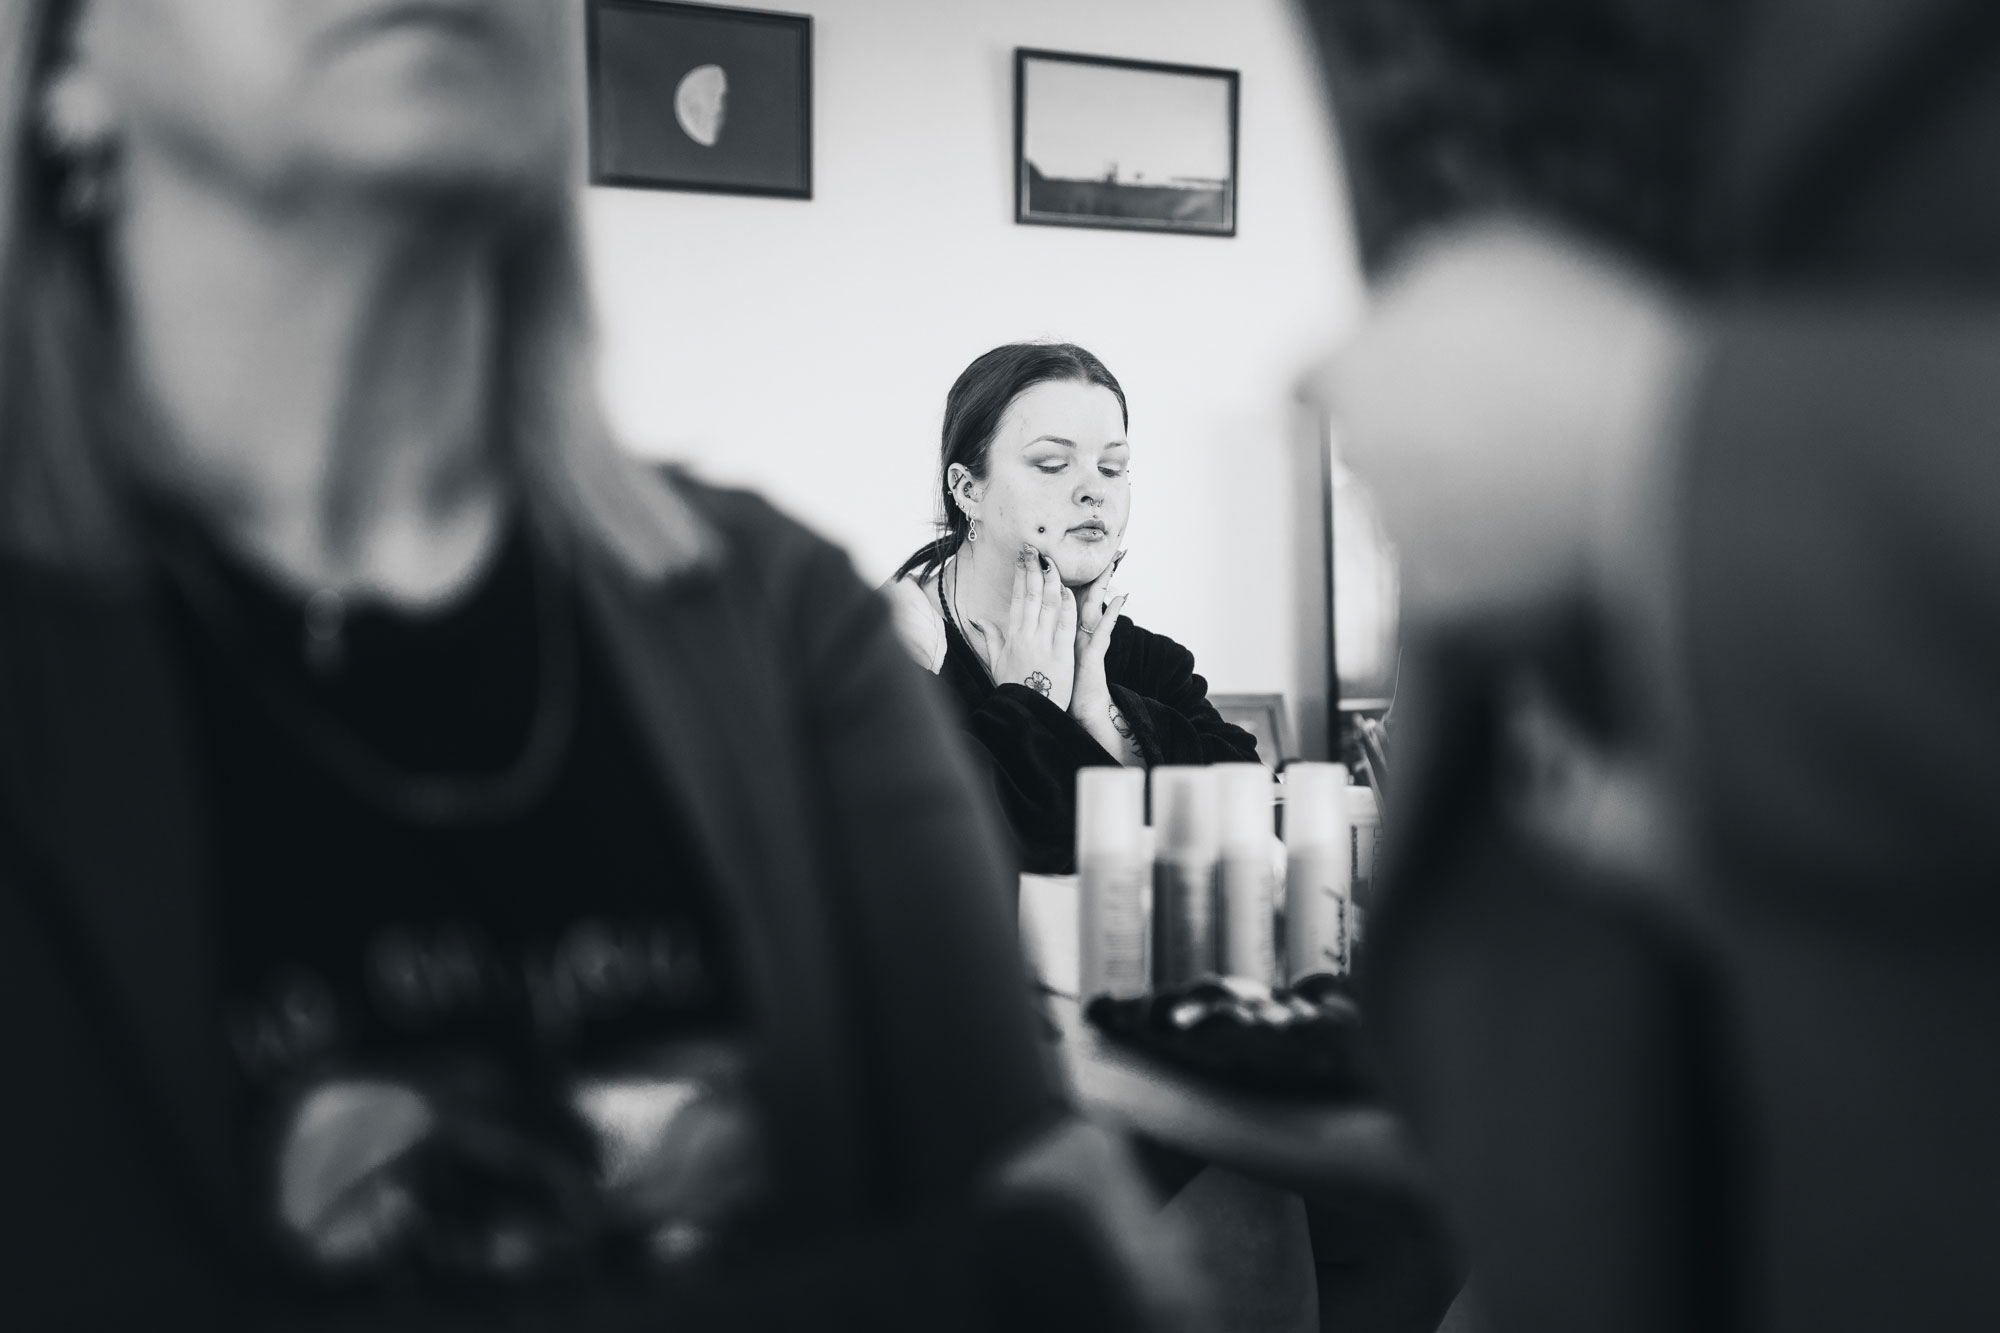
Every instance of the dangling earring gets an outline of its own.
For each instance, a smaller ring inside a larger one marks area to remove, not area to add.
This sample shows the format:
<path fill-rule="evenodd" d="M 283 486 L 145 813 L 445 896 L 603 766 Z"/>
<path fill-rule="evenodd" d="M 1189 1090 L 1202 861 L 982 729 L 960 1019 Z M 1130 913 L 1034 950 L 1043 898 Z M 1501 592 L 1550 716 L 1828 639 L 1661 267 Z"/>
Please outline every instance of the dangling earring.
<path fill-rule="evenodd" d="M 978 540 L 979 526 L 977 518 L 968 516 L 968 527 L 966 537 L 967 543 L 974 543 Z"/>
<path fill-rule="evenodd" d="M 116 207 L 118 146 L 114 111 L 101 86 L 73 69 L 58 77 L 43 96 L 41 132 L 47 150 L 63 169 L 57 204 L 58 214 L 63 222 L 75 225 L 97 222 Z"/>
<path fill-rule="evenodd" d="M 57 205 L 58 215 L 63 222 L 74 226 L 91 224 L 102 220 L 113 211 L 117 195 L 114 153 L 106 151 L 65 160 L 66 169 L 60 188 Z"/>

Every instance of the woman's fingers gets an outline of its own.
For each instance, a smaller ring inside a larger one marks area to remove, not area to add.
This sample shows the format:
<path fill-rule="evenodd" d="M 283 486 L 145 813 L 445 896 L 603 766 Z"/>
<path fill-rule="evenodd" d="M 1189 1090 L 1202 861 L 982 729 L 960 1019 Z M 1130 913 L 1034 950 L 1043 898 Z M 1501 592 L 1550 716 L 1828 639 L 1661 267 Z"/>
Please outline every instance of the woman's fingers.
<path fill-rule="evenodd" d="M 1087 635 L 1082 655 L 1089 661 L 1101 663 L 1108 648 L 1118 617 L 1122 612 L 1129 594 L 1119 594 L 1111 599 L 1099 620 L 1096 629 Z"/>
<path fill-rule="evenodd" d="M 1045 627 L 1053 629 L 1062 613 L 1065 595 L 1069 592 L 1063 584 L 1053 559 L 1041 556 L 1038 551 L 1035 556 L 1041 563 L 1041 612 Z"/>
<path fill-rule="evenodd" d="M 1059 584 L 1059 607 L 1053 646 L 1059 650 L 1063 644 L 1073 644 L 1076 631 L 1078 610 L 1076 599 L 1068 588 Z"/>
<path fill-rule="evenodd" d="M 1109 587 L 1118 565 L 1115 558 L 1095 579 L 1077 594 L 1079 606 L 1079 623 L 1087 631 L 1095 631 L 1111 597 Z"/>
<path fill-rule="evenodd" d="M 1010 635 L 1024 638 L 1032 632 L 1038 620 L 1039 587 L 1031 581 L 1029 559 L 1031 548 L 1024 546 L 1016 557 L 1016 566 L 1010 608 Z"/>

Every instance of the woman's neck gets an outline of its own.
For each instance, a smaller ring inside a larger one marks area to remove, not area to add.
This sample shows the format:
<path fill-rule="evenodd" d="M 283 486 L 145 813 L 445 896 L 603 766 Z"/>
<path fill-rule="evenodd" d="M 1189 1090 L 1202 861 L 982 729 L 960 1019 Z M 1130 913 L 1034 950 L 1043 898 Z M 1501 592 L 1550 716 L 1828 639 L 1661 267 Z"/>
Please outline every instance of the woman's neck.
<path fill-rule="evenodd" d="M 499 534 L 505 499 L 487 435 L 494 315 L 487 247 L 479 232 L 383 206 L 262 211 L 147 154 L 126 161 L 125 200 L 113 243 L 131 362 L 141 399 L 155 416 L 157 449 L 142 462 L 160 481 L 192 501 L 225 538 L 298 586 L 364 586 L 403 603 L 450 596 L 475 571 Z"/>
<path fill-rule="evenodd" d="M 953 567 L 941 587 L 941 594 L 952 597 L 952 612 L 962 621 L 967 618 L 1005 630 L 1011 605 L 1018 551 L 1001 549 L 992 543 L 962 543 L 953 558 Z"/>

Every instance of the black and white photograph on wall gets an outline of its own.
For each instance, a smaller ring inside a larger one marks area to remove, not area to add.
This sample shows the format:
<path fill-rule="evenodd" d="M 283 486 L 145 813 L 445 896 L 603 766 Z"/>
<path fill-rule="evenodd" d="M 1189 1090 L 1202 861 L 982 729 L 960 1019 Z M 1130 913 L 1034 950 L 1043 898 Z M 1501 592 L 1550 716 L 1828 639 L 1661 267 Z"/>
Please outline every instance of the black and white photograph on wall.
<path fill-rule="evenodd" d="M 1232 236 L 1236 228 L 1238 72 L 1230 70 L 1147 62 L 1020 48 L 1016 53 L 1016 222 Z"/>
<path fill-rule="evenodd" d="M 811 16 L 649 0 L 589 0 L 588 38 L 591 181 L 600 185 L 806 198 L 812 197 L 812 23 Z"/>

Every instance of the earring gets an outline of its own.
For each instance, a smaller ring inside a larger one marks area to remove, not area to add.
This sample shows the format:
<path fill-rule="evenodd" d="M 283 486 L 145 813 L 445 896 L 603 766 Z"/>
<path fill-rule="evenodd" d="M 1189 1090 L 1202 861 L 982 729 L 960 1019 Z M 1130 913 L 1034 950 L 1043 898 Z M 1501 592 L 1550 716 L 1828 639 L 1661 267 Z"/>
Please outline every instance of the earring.
<path fill-rule="evenodd" d="M 68 159 L 59 192 L 57 210 L 60 220 L 71 225 L 83 225 L 101 220 L 113 211 L 117 194 L 112 155 L 107 152 L 83 158 Z"/>
<path fill-rule="evenodd" d="M 58 215 L 65 223 L 80 224 L 97 221 L 111 212 L 116 205 L 118 145 L 114 110 L 100 85 L 73 70 L 55 80 L 43 98 L 41 131 L 46 149 L 64 169 L 57 202 Z"/>
<path fill-rule="evenodd" d="M 978 540 L 979 524 L 976 517 L 968 516 L 968 527 L 966 537 L 967 543 L 973 543 Z"/>

